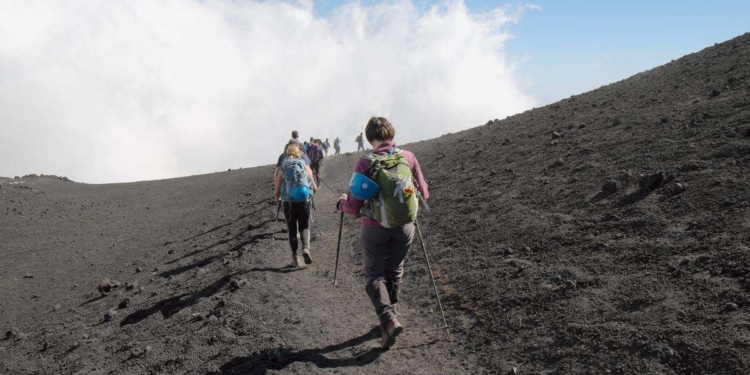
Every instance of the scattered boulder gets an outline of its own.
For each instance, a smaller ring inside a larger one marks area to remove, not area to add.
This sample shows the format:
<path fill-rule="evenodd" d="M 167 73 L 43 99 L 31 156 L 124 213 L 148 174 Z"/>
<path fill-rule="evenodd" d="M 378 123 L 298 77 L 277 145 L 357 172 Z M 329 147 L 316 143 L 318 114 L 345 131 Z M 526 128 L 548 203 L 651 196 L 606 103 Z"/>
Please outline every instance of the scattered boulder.
<path fill-rule="evenodd" d="M 682 193 L 686 190 L 686 187 L 681 183 L 673 183 L 668 185 L 664 188 L 665 195 L 672 196 L 678 195 Z"/>
<path fill-rule="evenodd" d="M 656 189 L 662 186 L 666 180 L 666 176 L 663 171 L 645 175 L 640 175 L 639 181 L 639 185 L 641 192 L 648 192 Z"/>
<path fill-rule="evenodd" d="M 239 289 L 240 289 L 247 284 L 247 280 L 243 279 L 232 279 L 229 286 L 231 291 L 235 291 Z"/>
<path fill-rule="evenodd" d="M 728 312 L 733 312 L 738 310 L 739 308 L 739 307 L 736 303 L 730 302 L 724 306 L 724 310 Z"/>
<path fill-rule="evenodd" d="M 117 314 L 117 312 L 111 309 L 107 311 L 104 316 L 104 322 L 110 322 L 114 320 L 114 316 Z"/>
<path fill-rule="evenodd" d="M 502 145 L 509 145 L 511 143 L 510 139 L 506 138 L 503 141 Z M 750 132 L 749 133 L 750 135 Z"/>
<path fill-rule="evenodd" d="M 6 339 L 11 340 L 21 340 L 26 338 L 26 334 L 22 333 L 19 329 L 15 327 L 11 327 L 9 331 L 7 331 L 5 335 Z"/>
<path fill-rule="evenodd" d="M 27 273 L 22 277 L 25 279 L 32 279 L 34 278 L 33 274 Z"/>
<path fill-rule="evenodd" d="M 620 183 L 613 179 L 611 179 L 606 182 L 605 182 L 601 188 L 601 192 L 605 194 L 612 194 L 616 192 L 620 187 Z"/>
<path fill-rule="evenodd" d="M 561 137 L 561 134 L 557 132 L 552 132 L 552 134 L 551 134 L 553 139 L 557 139 Z"/>
<path fill-rule="evenodd" d="M 617 178 L 618 180 L 624 182 L 622 183 L 626 183 L 628 182 L 633 178 L 633 174 L 630 171 L 626 170 L 621 170 L 620 173 Z"/>
<path fill-rule="evenodd" d="M 61 309 L 61 305 L 59 304 L 57 304 L 53 306 L 53 311 L 59 311 Z"/>
<path fill-rule="evenodd" d="M 721 91 L 717 89 L 715 89 L 710 93 L 709 98 L 713 98 L 718 97 L 721 93 Z"/>
<path fill-rule="evenodd" d="M 195 322 L 204 320 L 204 318 L 202 314 L 198 313 L 193 313 L 192 315 L 191 313 L 192 321 L 194 321 Z"/>
<path fill-rule="evenodd" d="M 127 282 L 125 283 L 125 287 L 126 291 L 130 291 L 134 289 L 139 287 L 139 282 L 137 281 L 131 282 L 133 283 Z"/>
<path fill-rule="evenodd" d="M 720 202 L 720 207 L 724 208 L 728 208 L 736 205 L 737 203 L 737 201 L 732 198 L 726 198 Z"/>
<path fill-rule="evenodd" d="M 144 271 L 143 270 L 141 267 L 137 267 L 135 270 L 136 273 L 140 273 Z"/>
<path fill-rule="evenodd" d="M 561 158 L 559 158 L 553 162 L 551 166 L 552 167 L 560 167 L 564 165 L 564 160 Z"/>
<path fill-rule="evenodd" d="M 119 309 L 123 309 L 127 308 L 130 304 L 131 300 L 128 298 L 127 298 L 120 302 L 120 303 L 118 306 Z"/>
<path fill-rule="evenodd" d="M 120 285 L 120 283 L 116 281 L 113 281 L 107 278 L 106 278 L 104 279 L 103 279 L 98 287 L 98 290 L 101 294 L 103 296 L 110 295 L 108 294 L 112 292 L 112 290 L 118 288 Z"/>
<path fill-rule="evenodd" d="M 682 172 L 687 172 L 698 171 L 706 168 L 705 167 L 705 166 L 698 162 L 692 161 L 694 162 L 689 162 L 682 165 L 677 169 Z"/>
<path fill-rule="evenodd" d="M 670 347 L 666 346 L 659 349 L 659 355 L 666 358 L 674 357 L 677 353 L 675 350 Z"/>

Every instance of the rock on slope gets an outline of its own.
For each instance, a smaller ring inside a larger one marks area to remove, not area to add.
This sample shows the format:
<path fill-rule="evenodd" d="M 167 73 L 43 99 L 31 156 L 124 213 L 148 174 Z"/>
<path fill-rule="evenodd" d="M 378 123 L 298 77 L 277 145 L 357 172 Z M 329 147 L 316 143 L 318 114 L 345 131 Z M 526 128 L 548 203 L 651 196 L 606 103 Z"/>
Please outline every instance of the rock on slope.
<path fill-rule="evenodd" d="M 459 323 L 458 333 L 469 338 L 468 352 L 476 352 L 490 371 L 504 372 L 515 366 L 523 373 L 587 373 L 750 374 L 750 160 L 750 33 L 739 37 L 602 88 L 474 129 L 407 146 L 418 155 L 433 190 L 433 213 L 423 215 L 453 321 Z"/>

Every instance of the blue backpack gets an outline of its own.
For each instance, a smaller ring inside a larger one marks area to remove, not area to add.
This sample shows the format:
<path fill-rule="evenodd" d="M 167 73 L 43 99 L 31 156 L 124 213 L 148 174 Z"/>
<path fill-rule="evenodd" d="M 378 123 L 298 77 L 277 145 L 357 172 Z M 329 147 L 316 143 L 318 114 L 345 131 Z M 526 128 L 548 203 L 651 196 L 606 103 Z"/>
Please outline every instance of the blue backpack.
<path fill-rule="evenodd" d="M 294 159 L 287 158 L 282 163 L 281 169 L 283 182 L 281 188 L 282 201 L 295 203 L 300 202 L 306 202 L 312 198 L 312 184 L 308 176 L 306 169 L 307 165 L 303 159 L 296 158 Z"/>

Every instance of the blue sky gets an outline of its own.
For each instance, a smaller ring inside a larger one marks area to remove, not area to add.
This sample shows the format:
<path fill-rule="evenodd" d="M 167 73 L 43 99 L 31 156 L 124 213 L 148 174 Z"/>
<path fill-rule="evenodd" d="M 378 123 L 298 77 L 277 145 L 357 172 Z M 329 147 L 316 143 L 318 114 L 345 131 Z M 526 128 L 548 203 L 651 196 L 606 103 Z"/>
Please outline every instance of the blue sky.
<path fill-rule="evenodd" d="M 750 1 L 673 1 L 645 1 L 641 0 L 619 1 L 539 1 L 528 2 L 540 6 L 542 10 L 527 10 L 518 23 L 509 27 L 509 31 L 515 37 L 506 44 L 507 56 L 518 63 L 518 74 L 523 83 L 524 89 L 543 105 L 608 84 L 750 31 Z M 480 12 L 507 5 L 518 6 L 528 3 L 491 0 L 464 0 L 471 11 Z M 315 3 L 316 11 L 324 16 L 345 1 L 323 0 Z M 426 8 L 440 1 L 413 1 Z M 370 5 L 379 2 L 367 0 L 360 3 Z"/>

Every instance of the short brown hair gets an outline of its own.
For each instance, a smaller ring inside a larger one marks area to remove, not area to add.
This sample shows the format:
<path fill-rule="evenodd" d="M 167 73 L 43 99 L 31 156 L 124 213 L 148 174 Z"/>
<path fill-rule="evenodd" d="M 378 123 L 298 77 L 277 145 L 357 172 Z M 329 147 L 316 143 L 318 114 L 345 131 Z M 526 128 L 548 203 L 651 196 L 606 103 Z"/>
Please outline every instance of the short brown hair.
<path fill-rule="evenodd" d="M 372 116 L 366 125 L 365 134 L 367 139 L 371 144 L 374 140 L 385 141 L 389 141 L 395 138 L 396 132 L 393 126 L 386 118 L 382 117 Z"/>
<path fill-rule="evenodd" d="M 293 130 L 291 134 L 292 138 L 294 139 L 298 139 L 299 136 L 298 131 L 294 130 Z"/>

